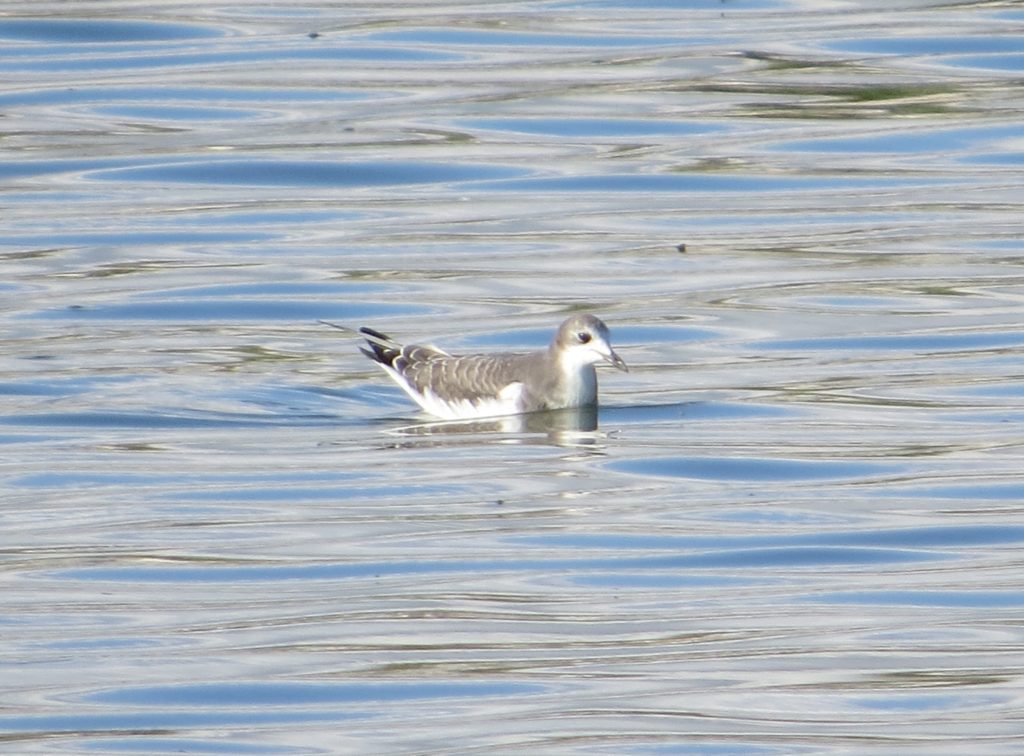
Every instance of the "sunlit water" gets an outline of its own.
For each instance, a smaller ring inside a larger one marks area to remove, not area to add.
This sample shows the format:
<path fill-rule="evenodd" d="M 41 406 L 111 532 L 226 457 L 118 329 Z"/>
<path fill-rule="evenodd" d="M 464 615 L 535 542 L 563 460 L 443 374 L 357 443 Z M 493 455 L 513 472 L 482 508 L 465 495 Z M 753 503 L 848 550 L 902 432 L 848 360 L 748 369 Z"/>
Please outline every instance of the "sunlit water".
<path fill-rule="evenodd" d="M 1012 4 L 595 1 L 523 4 L 156 4 L 7 3 L 0 18 L 0 105 L 2 533 L 0 740 L 6 753 L 162 753 L 1017 753 L 1023 746 L 1024 568 L 1024 240 L 1024 13 Z M 570 413 L 515 422 L 429 425 L 344 336 L 316 320 L 361 324 L 457 350 L 540 348 L 568 311 L 599 313 L 632 371 L 602 373 L 602 409 L 595 420 Z"/>

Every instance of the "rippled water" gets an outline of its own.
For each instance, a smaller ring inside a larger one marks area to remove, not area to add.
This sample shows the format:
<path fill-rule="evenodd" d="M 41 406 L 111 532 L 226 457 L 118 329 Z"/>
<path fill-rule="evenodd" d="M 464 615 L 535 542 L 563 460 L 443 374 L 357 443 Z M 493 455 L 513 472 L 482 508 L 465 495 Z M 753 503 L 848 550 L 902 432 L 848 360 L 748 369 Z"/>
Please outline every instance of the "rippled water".
<path fill-rule="evenodd" d="M 295 4 L 6 3 L 0 22 L 0 184 L 3 348 L 0 352 L 2 572 L 0 738 L 9 752 L 272 753 L 1015 753 L 1022 747 L 1024 344 L 1024 12 L 1002 3 L 588 2 Z M 599 417 L 568 415 L 458 425 L 426 423 L 347 338 L 316 320 L 362 324 L 458 350 L 538 348 L 570 310 L 601 314 L 631 373 L 604 373 Z"/>

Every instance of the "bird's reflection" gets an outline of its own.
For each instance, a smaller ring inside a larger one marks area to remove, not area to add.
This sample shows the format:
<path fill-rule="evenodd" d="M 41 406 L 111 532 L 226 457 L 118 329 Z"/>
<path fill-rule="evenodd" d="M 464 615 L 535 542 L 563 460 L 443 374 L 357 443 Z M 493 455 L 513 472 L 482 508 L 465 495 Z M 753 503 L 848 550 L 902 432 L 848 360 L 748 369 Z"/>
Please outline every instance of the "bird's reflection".
<path fill-rule="evenodd" d="M 592 405 L 587 407 L 556 410 L 465 421 L 427 421 L 389 429 L 390 433 L 406 437 L 417 437 L 425 442 L 429 437 L 439 441 L 441 436 L 489 434 L 501 434 L 505 443 L 533 444 L 540 443 L 576 448 L 583 447 L 598 448 L 604 436 L 598 429 L 598 409 Z"/>

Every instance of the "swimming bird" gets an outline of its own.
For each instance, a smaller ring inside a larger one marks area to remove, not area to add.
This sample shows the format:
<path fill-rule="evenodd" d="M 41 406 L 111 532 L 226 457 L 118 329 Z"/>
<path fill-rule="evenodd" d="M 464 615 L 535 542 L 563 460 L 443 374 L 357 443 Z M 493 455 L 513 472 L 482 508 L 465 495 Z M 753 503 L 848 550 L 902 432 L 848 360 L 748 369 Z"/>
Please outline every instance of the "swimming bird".
<path fill-rule="evenodd" d="M 598 391 L 595 363 L 606 362 L 623 371 L 628 371 L 626 364 L 611 347 L 609 329 L 600 319 L 590 314 L 576 314 L 563 321 L 547 349 L 526 353 L 498 353 L 454 355 L 432 346 L 400 344 L 384 334 L 366 326 L 359 329 L 369 348 L 360 347 L 361 351 L 379 366 L 427 413 L 446 420 L 465 420 L 550 410 L 596 406 Z"/>

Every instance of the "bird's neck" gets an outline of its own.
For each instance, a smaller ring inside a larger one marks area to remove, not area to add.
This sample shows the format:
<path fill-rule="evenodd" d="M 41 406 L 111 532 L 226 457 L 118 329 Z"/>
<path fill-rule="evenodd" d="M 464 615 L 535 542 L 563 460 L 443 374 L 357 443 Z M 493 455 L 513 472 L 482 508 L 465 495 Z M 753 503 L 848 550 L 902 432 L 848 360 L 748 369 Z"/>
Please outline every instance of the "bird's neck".
<path fill-rule="evenodd" d="M 563 354 L 563 358 L 558 363 L 558 388 L 563 407 L 578 407 L 596 404 L 597 399 L 597 378 L 595 369 L 592 364 L 578 362 L 566 359 Z"/>

